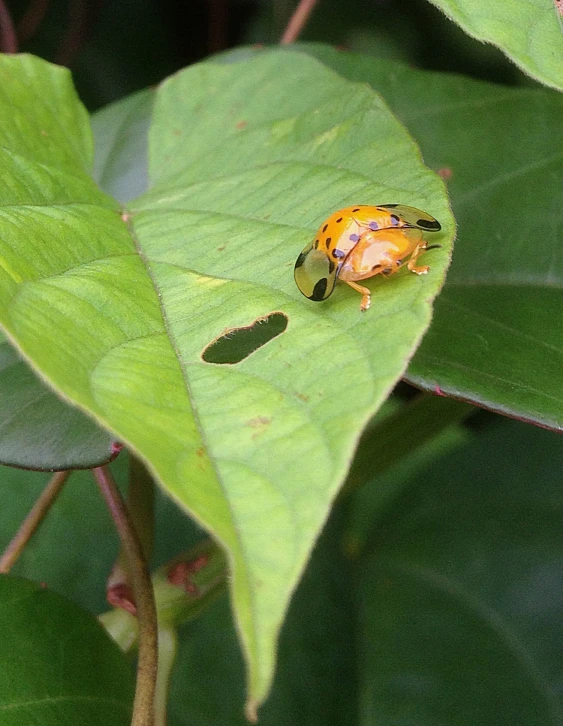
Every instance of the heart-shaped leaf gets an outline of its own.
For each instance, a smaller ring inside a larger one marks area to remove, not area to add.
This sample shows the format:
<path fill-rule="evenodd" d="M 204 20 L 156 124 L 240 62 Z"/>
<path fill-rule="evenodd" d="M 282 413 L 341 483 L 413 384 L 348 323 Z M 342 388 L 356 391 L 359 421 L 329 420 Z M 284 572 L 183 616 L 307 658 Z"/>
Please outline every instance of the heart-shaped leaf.
<path fill-rule="evenodd" d="M 348 83 L 304 55 L 274 52 L 234 65 L 201 64 L 171 78 L 158 92 L 151 134 L 151 175 L 156 185 L 125 212 L 96 188 L 87 174 L 89 143 L 84 115 L 63 72 L 32 59 L 5 58 L 1 80 L 12 109 L 0 113 L 4 179 L 0 227 L 0 318 L 22 351 L 51 384 L 130 444 L 148 463 L 166 490 L 225 545 L 230 557 L 232 599 L 249 669 L 250 711 L 265 696 L 272 676 L 277 634 L 290 597 L 350 461 L 359 433 L 403 371 L 430 318 L 430 304 L 441 285 L 454 227 L 441 181 L 422 165 L 416 147 L 377 96 L 367 86 Z M 293 262 L 326 216 L 349 203 L 394 203 L 419 206 L 443 222 L 442 249 L 427 253 L 432 272 L 423 278 L 402 271 L 393 280 L 373 280 L 374 304 L 368 314 L 359 313 L 359 296 L 339 287 L 329 301 L 318 305 L 303 298 L 293 283 Z M 259 348 L 235 364 L 205 362 L 211 342 L 264 321 L 276 320 L 276 338 L 270 327 Z M 66 123 L 61 127 L 61 111 L 43 104 L 44 95 L 65 101 Z M 41 79 L 41 93 L 36 95 L 28 79 Z"/>
<path fill-rule="evenodd" d="M 3 726 L 26 726 L 37 723 L 43 726 L 73 726 L 78 723 L 124 726 L 130 723 L 133 694 L 133 673 L 125 658 L 94 617 L 58 595 L 26 580 L 0 575 L 0 720 Z"/>

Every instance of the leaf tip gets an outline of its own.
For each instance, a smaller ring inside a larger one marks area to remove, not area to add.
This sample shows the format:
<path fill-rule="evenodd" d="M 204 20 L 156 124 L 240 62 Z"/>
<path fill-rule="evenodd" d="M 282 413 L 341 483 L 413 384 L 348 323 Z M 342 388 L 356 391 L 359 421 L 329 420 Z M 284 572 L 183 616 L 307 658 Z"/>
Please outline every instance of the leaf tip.
<path fill-rule="evenodd" d="M 258 716 L 257 709 L 259 704 L 257 700 L 251 697 L 247 702 L 245 706 L 245 716 L 248 722 L 255 725 L 258 721 Z"/>

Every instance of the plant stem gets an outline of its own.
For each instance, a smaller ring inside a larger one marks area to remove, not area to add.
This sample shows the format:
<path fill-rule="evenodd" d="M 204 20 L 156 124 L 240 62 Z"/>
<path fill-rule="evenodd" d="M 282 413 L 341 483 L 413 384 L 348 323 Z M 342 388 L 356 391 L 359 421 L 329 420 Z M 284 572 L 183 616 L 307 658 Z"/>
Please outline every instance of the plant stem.
<path fill-rule="evenodd" d="M 152 586 L 147 566 L 139 539 L 132 524 L 128 511 L 107 466 L 103 466 L 93 469 L 93 473 L 117 529 L 130 572 L 130 582 L 136 603 L 139 631 L 138 662 L 136 688 L 131 726 L 154 726 L 154 705 L 158 659 L 158 637 L 156 611 Z"/>
<path fill-rule="evenodd" d="M 183 624 L 199 617 L 226 591 L 228 576 L 228 566 L 224 552 L 211 538 L 204 540 L 165 563 L 152 573 L 152 582 L 160 632 L 166 628 L 174 629 Z M 138 637 L 138 625 L 135 617 L 128 611 L 123 608 L 114 608 L 98 616 L 100 621 L 122 650 L 127 653 L 136 645 Z M 159 677 L 163 664 L 159 658 Z M 161 644 L 159 639 L 159 652 L 162 652 Z"/>
<path fill-rule="evenodd" d="M 127 499 L 127 505 L 132 519 L 133 525 L 140 539 L 145 559 L 148 563 L 152 557 L 154 534 L 155 484 L 151 475 L 142 461 L 130 453 L 129 477 Z"/>
<path fill-rule="evenodd" d="M 175 627 L 164 627 L 159 629 L 159 665 L 155 703 L 155 726 L 166 726 L 167 722 L 166 713 L 171 674 L 175 662 L 177 650 L 177 639 Z"/>
<path fill-rule="evenodd" d="M 89 9 L 85 0 L 68 0 L 67 4 L 69 17 L 68 26 L 61 41 L 60 46 L 55 58 L 57 64 L 69 67 L 84 44 L 87 34 L 89 19 Z"/>
<path fill-rule="evenodd" d="M 17 24 L 17 35 L 21 45 L 35 35 L 45 16 L 49 6 L 49 0 L 31 0 L 28 8 Z"/>
<path fill-rule="evenodd" d="M 209 14 L 209 53 L 212 54 L 224 50 L 227 46 L 227 39 L 228 17 L 229 5 L 228 0 L 208 0 Z"/>
<path fill-rule="evenodd" d="M 17 53 L 18 49 L 17 37 L 16 35 L 14 26 L 9 12 L 4 0 L 0 0 L 0 52 L 8 54 Z"/>
<path fill-rule="evenodd" d="M 288 44 L 292 43 L 298 38 L 318 0 L 300 0 L 300 1 L 286 28 L 280 41 L 280 44 Z"/>
<path fill-rule="evenodd" d="M 127 507 L 133 527 L 139 538 L 145 560 L 149 563 L 152 555 L 154 533 L 154 512 L 155 486 L 152 477 L 143 463 L 135 455 L 130 454 L 129 476 L 127 502 Z M 132 594 L 126 554 L 122 546 L 108 579 L 107 588 L 107 601 L 115 607 L 122 607 L 135 614 L 134 598 Z"/>
<path fill-rule="evenodd" d="M 5 574 L 9 572 L 36 531 L 58 496 L 71 471 L 61 471 L 54 474 L 51 478 L 29 513 L 22 523 L 19 529 L 5 550 L 0 559 L 0 573 Z"/>

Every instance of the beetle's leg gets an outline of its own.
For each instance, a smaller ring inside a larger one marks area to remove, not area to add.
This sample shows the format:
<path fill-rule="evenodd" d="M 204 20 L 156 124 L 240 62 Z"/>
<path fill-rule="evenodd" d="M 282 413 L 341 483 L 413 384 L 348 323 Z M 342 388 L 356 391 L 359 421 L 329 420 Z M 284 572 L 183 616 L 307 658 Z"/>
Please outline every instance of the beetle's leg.
<path fill-rule="evenodd" d="M 370 290 L 366 287 L 360 285 L 353 281 L 347 280 L 341 280 L 350 286 L 362 295 L 362 300 L 360 306 L 361 312 L 369 309 L 371 302 L 371 294 Z"/>
<path fill-rule="evenodd" d="M 426 241 L 421 241 L 415 248 L 407 264 L 408 270 L 418 275 L 426 274 L 429 270 L 429 266 L 427 265 L 416 267 L 416 262 L 420 254 L 426 250 L 427 245 Z"/>

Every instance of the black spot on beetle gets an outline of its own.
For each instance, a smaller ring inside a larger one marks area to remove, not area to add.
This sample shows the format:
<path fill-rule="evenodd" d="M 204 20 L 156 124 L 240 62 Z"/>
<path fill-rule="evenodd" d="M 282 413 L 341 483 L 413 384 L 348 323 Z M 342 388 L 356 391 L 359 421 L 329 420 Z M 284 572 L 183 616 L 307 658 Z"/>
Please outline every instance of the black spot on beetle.
<path fill-rule="evenodd" d="M 436 220 L 431 220 L 419 219 L 417 222 L 417 226 L 430 231 L 440 231 L 441 227 L 440 223 Z"/>
<path fill-rule="evenodd" d="M 335 248 L 332 252 L 332 256 L 337 259 L 341 259 L 345 257 L 345 252 L 337 248 Z"/>
<path fill-rule="evenodd" d="M 327 228 L 328 228 L 328 224 L 325 224 L 322 230 L 323 233 L 326 232 Z"/>
<path fill-rule="evenodd" d="M 320 301 L 324 299 L 328 284 L 328 278 L 320 278 L 317 282 L 310 297 L 311 300 L 316 301 Z"/>
<path fill-rule="evenodd" d="M 381 264 L 377 264 L 372 267 L 372 270 L 375 270 L 381 267 Z"/>
<path fill-rule="evenodd" d="M 327 249 L 330 247 L 331 241 L 331 237 L 327 237 L 325 241 Z"/>
<path fill-rule="evenodd" d="M 342 222 L 342 218 L 343 219 L 341 216 L 340 218 L 336 220 L 336 223 L 338 223 Z"/>
<path fill-rule="evenodd" d="M 306 254 L 302 252 L 298 257 L 296 262 L 295 265 L 295 269 L 297 269 L 302 266 L 305 260 L 307 255 Z"/>
<path fill-rule="evenodd" d="M 402 264 L 402 260 L 400 259 L 399 259 L 395 261 L 397 266 L 400 266 Z"/>
<path fill-rule="evenodd" d="M 318 249 L 319 244 L 319 240 L 318 239 L 316 240 L 315 241 L 313 245 L 314 249 Z"/>
<path fill-rule="evenodd" d="M 351 211 L 353 211 L 353 213 L 359 212 L 360 210 L 360 208 L 355 208 Z"/>

